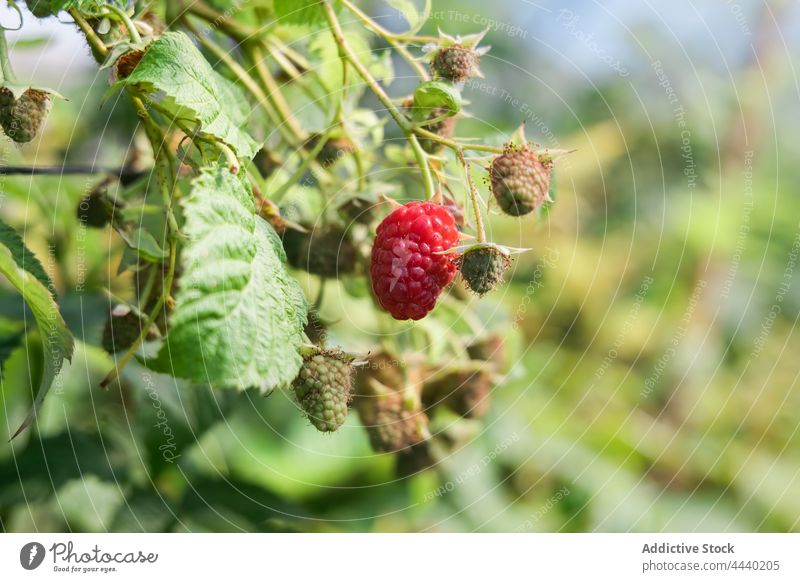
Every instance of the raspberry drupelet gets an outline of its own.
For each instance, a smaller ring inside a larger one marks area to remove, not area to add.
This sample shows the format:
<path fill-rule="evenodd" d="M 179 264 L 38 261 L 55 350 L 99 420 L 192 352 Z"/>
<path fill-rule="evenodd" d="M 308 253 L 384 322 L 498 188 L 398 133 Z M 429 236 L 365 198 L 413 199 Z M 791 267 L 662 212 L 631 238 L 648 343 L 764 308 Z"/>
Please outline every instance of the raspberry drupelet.
<path fill-rule="evenodd" d="M 416 320 L 423 318 L 433 309 L 442 290 L 452 282 L 457 268 L 455 255 L 442 253 L 458 244 L 459 235 L 453 216 L 447 208 L 441 205 L 427 202 L 411 202 L 396 209 L 385 218 L 378 227 L 372 251 L 371 276 L 373 289 L 382 307 L 396 319 L 403 320 L 409 319 Z"/>

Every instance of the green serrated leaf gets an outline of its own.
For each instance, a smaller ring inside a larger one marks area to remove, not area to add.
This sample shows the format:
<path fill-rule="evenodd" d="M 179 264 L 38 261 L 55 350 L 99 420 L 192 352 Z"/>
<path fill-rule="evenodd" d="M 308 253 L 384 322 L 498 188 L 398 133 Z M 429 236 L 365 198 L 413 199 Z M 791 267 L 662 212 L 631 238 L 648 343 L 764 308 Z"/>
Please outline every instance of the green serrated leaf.
<path fill-rule="evenodd" d="M 443 81 L 426 81 L 418 85 L 414 94 L 414 101 L 413 114 L 415 119 L 421 121 L 427 119 L 431 112 L 438 109 L 444 109 L 449 116 L 455 115 L 461 110 L 462 104 L 462 100 L 460 92 L 453 84 Z"/>
<path fill-rule="evenodd" d="M 248 133 L 248 116 L 250 109 L 240 88 L 217 73 L 191 41 L 187 35 L 179 32 L 169 32 L 151 44 L 141 61 L 131 74 L 121 83 L 149 94 L 159 107 L 177 119 L 184 119 L 199 124 L 200 134 L 223 142 L 232 148 L 240 157 L 251 159 L 261 146 Z"/>
<path fill-rule="evenodd" d="M 294 380 L 301 364 L 299 350 L 306 321 L 307 305 L 299 285 L 287 272 L 281 241 L 270 225 L 256 214 L 251 192 L 245 179 L 231 174 L 226 167 L 206 168 L 194 182 L 191 194 L 182 201 L 186 222 L 183 231 L 189 239 L 181 254 L 183 270 L 169 333 L 155 361 L 148 363 L 152 368 L 194 381 L 242 389 L 257 387 L 264 393 Z"/>
<path fill-rule="evenodd" d="M 19 428 L 12 437 L 13 439 L 33 421 L 47 393 L 62 367 L 65 360 L 71 360 L 74 347 L 73 339 L 67 328 L 52 294 L 39 278 L 19 265 L 13 251 L 4 244 L 0 244 L 0 272 L 21 294 L 34 315 L 42 340 L 45 351 L 44 370 L 39 388 L 30 411 Z"/>
<path fill-rule="evenodd" d="M 11 227 L 0 219 L 0 244 L 6 247 L 10 252 L 17 266 L 31 274 L 48 289 L 51 294 L 54 295 L 53 286 L 52 282 L 39 261 L 33 253 L 28 249 L 20 235 Z"/>

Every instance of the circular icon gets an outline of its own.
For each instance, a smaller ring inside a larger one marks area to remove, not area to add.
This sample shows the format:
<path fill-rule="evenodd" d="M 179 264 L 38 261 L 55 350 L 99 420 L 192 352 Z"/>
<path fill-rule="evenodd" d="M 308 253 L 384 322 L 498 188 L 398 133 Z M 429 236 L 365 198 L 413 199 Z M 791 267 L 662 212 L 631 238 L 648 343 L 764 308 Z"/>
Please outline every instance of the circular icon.
<path fill-rule="evenodd" d="M 43 545 L 37 542 L 29 542 L 23 546 L 20 552 L 20 562 L 23 568 L 27 570 L 33 570 L 40 566 L 45 557 L 45 549 Z"/>

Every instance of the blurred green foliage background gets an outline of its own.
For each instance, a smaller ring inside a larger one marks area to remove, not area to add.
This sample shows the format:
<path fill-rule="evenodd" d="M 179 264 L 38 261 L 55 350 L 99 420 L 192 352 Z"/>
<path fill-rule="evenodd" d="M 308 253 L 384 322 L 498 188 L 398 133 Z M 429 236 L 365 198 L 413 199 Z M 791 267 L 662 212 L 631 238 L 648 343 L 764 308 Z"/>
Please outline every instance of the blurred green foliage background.
<path fill-rule="evenodd" d="M 525 120 L 529 138 L 547 147 L 578 148 L 558 168 L 557 204 L 545 218 L 520 220 L 495 215 L 490 222 L 492 240 L 533 250 L 515 260 L 512 281 L 478 307 L 486 326 L 503 332 L 511 349 L 508 373 L 493 392 L 491 413 L 485 421 L 448 426 L 456 442 L 435 469 L 409 478 L 397 479 L 391 456 L 372 453 L 355 417 L 335 436 L 318 435 L 298 413 L 288 393 L 265 398 L 181 384 L 132 365 L 108 392 L 97 386 L 113 362 L 97 345 L 109 299 L 99 291 L 115 276 L 118 242 L 109 231 L 78 231 L 73 208 L 93 183 L 85 177 L 2 177 L 2 215 L 20 231 L 54 278 L 68 324 L 80 342 L 72 364 L 49 396 L 37 426 L 7 443 L 30 404 L 30 386 L 41 373 L 41 343 L 34 333 L 12 353 L 4 369 L 0 405 L 0 527 L 6 531 L 789 531 L 800 530 L 800 397 L 798 355 L 800 220 L 798 144 L 800 89 L 794 56 L 800 53 L 800 6 L 787 1 L 631 3 L 435 0 L 427 32 L 469 33 L 487 26 L 491 51 L 482 61 L 484 76 L 464 88 L 472 117 L 460 120 L 458 135 L 486 135 L 499 142 Z M 20 36 L 48 39 L 13 51 L 28 67 L 22 76 L 55 86 L 71 100 L 56 104 L 44 137 L 22 149 L 2 142 L 2 164 L 85 162 L 119 165 L 129 147 L 135 119 L 122 99 L 99 104 L 108 86 L 81 47 L 73 54 L 56 49 L 81 43 L 69 26 L 31 23 Z M 4 285 L 0 289 L 2 338 L 21 333 L 21 298 Z M 362 321 L 353 316 L 333 334 L 346 345 L 368 348 L 374 337 L 363 337 Z M 329 318 L 358 312 L 358 305 L 340 293 L 324 307 Z M 389 28 L 402 25 L 395 12 L 380 2 L 360 3 Z M 413 85 L 399 61 L 392 95 L 404 95 Z M 110 287 L 124 293 L 124 277 Z"/>

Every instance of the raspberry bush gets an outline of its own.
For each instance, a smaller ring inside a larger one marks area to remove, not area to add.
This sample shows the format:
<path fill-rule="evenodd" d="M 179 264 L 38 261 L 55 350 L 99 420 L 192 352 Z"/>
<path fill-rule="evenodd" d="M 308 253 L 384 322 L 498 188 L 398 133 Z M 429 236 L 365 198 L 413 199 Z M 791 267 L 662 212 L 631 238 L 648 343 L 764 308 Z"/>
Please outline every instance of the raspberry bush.
<path fill-rule="evenodd" d="M 437 443 L 437 420 L 451 416 L 475 419 L 489 413 L 491 392 L 502 385 L 504 342 L 492 321 L 479 315 L 481 302 L 464 288 L 482 296 L 501 288 L 516 250 L 486 236 L 487 214 L 527 215 L 550 202 L 550 172 L 562 151 L 541 149 L 526 140 L 522 129 L 516 135 L 465 135 L 459 129 L 466 81 L 488 69 L 483 31 L 466 37 L 420 35 L 426 15 L 403 9 L 410 30 L 392 34 L 363 12 L 354 0 L 237 3 L 220 1 L 108 2 L 101 0 L 12 1 L 26 27 L 33 18 L 70 17 L 109 84 L 106 100 L 115 99 L 127 113 L 133 146 L 117 170 L 84 169 L 93 182 L 70 216 L 81 228 L 109 229 L 111 245 L 121 257 L 111 279 L 94 283 L 108 298 L 104 329 L 97 342 L 115 358 L 100 386 L 120 384 L 131 367 L 220 390 L 293 393 L 297 409 L 321 432 L 336 432 L 347 422 L 349 406 L 354 405 L 375 451 L 397 455 L 399 472 L 409 474 L 434 465 L 446 438 Z M 25 299 L 50 347 L 34 404 L 20 431 L 30 424 L 56 376 L 72 356 L 76 344 L 59 307 L 56 286 L 13 228 L 0 222 L 0 271 Z M 4 36 L 0 34 L 0 125 L 11 140 L 22 145 L 46 135 L 48 114 L 62 96 L 51 89 L 22 84 L 14 74 Z M 410 90 L 394 89 L 395 66 L 408 68 L 417 78 Z M 345 329 L 340 322 L 357 318 L 358 325 Z M 388 49 L 369 50 L 380 42 Z"/>

